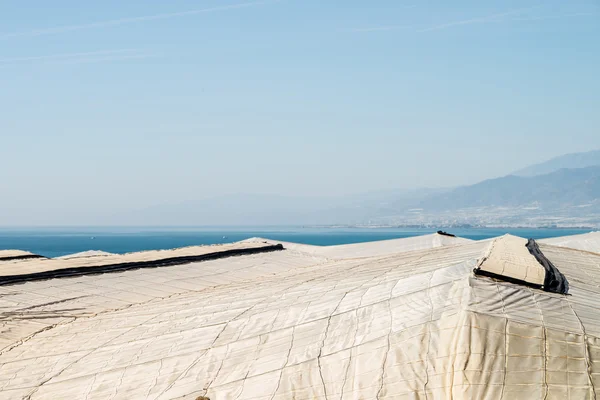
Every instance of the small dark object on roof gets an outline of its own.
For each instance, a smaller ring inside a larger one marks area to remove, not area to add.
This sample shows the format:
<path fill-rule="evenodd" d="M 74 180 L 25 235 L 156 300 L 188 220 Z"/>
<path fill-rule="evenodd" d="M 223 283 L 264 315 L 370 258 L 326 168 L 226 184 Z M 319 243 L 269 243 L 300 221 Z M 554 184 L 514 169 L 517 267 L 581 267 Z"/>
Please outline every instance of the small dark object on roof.
<path fill-rule="evenodd" d="M 210 398 L 204 396 L 200 396 L 195 399 L 197 400 L 210 400 Z"/>
<path fill-rule="evenodd" d="M 455 235 L 448 233 L 444 231 L 439 230 L 438 229 L 437 234 L 450 237 L 456 237 Z"/>

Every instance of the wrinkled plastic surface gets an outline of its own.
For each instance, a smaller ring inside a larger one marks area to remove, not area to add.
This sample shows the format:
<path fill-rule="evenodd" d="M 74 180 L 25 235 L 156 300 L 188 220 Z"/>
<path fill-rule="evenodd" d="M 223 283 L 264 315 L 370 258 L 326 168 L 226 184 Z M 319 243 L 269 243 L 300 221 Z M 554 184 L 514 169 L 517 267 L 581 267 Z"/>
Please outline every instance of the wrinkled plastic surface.
<path fill-rule="evenodd" d="M 549 293 L 525 286 L 474 275 L 472 271 L 490 250 L 490 240 L 360 259 L 338 260 L 291 250 L 153 269 L 43 281 L 0 287 L 0 399 L 69 399 L 194 399 L 202 394 L 212 399 L 566 399 L 593 399 L 600 384 L 600 255 L 541 244 L 541 250 L 569 280 L 571 296 Z"/>

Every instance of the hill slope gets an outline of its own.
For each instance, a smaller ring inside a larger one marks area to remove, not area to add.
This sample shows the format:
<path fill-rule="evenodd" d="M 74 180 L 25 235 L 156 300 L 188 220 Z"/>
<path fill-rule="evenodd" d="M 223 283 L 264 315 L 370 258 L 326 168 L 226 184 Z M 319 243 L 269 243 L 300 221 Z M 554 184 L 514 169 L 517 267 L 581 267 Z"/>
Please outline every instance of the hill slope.
<path fill-rule="evenodd" d="M 600 150 L 595 150 L 587 152 L 568 154 L 554 158 L 542 163 L 533 165 L 515 172 L 512 174 L 517 176 L 528 177 L 551 173 L 563 169 L 585 168 L 592 166 L 600 166 Z"/>
<path fill-rule="evenodd" d="M 552 209 L 589 204 L 600 199 L 600 166 L 572 169 L 562 169 L 548 174 L 532 177 L 509 176 L 484 181 L 474 185 L 457 188 L 447 193 L 429 198 L 420 202 L 417 206 L 427 211 L 441 211 L 457 209 L 480 207 L 521 207 L 531 205 L 541 206 L 547 209 Z"/>

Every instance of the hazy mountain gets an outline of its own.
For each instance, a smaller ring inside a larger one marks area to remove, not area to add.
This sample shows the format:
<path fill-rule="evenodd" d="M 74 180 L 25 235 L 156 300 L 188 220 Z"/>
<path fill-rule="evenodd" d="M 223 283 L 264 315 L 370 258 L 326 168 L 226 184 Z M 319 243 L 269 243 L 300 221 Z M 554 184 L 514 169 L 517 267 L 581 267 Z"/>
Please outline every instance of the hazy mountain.
<path fill-rule="evenodd" d="M 547 209 L 554 209 L 569 206 L 583 205 L 600 199 L 600 166 L 572 169 L 562 169 L 548 174 L 531 177 L 526 177 L 510 175 L 505 177 L 487 180 L 477 184 L 457 188 L 449 192 L 428 198 L 414 204 L 413 207 L 418 207 L 428 211 L 443 211 L 467 208 L 486 207 L 521 207 L 531 205 L 541 206 Z"/>
<path fill-rule="evenodd" d="M 587 152 L 568 154 L 554 158 L 542 163 L 533 165 L 515 172 L 512 174 L 518 176 L 528 177 L 546 174 L 563 169 L 583 168 L 593 166 L 600 166 L 600 150 L 596 150 Z"/>
<path fill-rule="evenodd" d="M 236 194 L 197 200 L 185 200 L 177 204 L 164 204 L 135 210 L 106 219 L 105 224 L 126 225 L 340 225 L 365 224 L 419 224 L 440 221 L 463 221 L 481 224 L 496 223 L 518 223 L 529 218 L 545 217 L 545 221 L 553 221 L 554 216 L 568 223 L 580 223 L 583 219 L 600 219 L 600 165 L 583 168 L 565 168 L 535 176 L 527 176 L 547 169 L 557 168 L 561 165 L 584 165 L 597 159 L 600 164 L 600 151 L 563 156 L 521 171 L 521 176 L 511 175 L 453 189 L 386 190 L 346 196 L 318 196 L 308 197 L 261 194 Z"/>
<path fill-rule="evenodd" d="M 417 189 L 409 190 L 397 189 L 342 196 L 286 196 L 266 194 L 234 194 L 196 200 L 188 200 L 175 204 L 163 204 L 137 209 L 109 217 L 105 222 L 107 224 L 130 225 L 312 225 L 361 224 L 375 217 L 389 214 L 390 210 L 394 210 L 436 194 L 443 193 L 449 189 Z"/>

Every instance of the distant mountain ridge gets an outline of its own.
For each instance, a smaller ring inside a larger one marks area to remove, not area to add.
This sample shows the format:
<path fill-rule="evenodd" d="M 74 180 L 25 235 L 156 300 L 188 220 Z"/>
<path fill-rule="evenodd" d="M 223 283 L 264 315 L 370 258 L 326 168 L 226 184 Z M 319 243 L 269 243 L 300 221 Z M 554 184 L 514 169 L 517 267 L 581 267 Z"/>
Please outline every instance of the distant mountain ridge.
<path fill-rule="evenodd" d="M 457 188 L 449 192 L 423 200 L 413 206 L 429 211 L 444 211 L 467 208 L 484 207 L 521 207 L 534 204 L 549 209 L 554 209 L 569 206 L 576 206 L 590 203 L 600 199 L 600 165 L 585 168 L 563 169 L 547 174 L 529 177 L 511 175 L 500 178 L 487 180 L 476 184 Z"/>
<path fill-rule="evenodd" d="M 547 161 L 527 167 L 513 173 L 512 175 L 525 177 L 529 177 L 547 174 L 563 169 L 567 169 L 584 168 L 594 166 L 600 166 L 600 149 L 587 152 L 568 154 L 553 158 Z"/>
<path fill-rule="evenodd" d="M 394 189 L 344 196 L 315 196 L 309 197 L 260 194 L 235 194 L 195 200 L 184 200 L 178 204 L 165 204 L 134 210 L 106 219 L 107 223 L 130 225 L 229 225 L 233 226 L 248 225 L 326 225 L 330 226 L 347 225 L 374 226 L 405 225 L 422 225 L 451 226 L 455 223 L 479 225 L 497 224 L 517 225 L 529 220 L 532 226 L 559 223 L 576 226 L 589 221 L 596 226 L 600 226 L 600 150 L 584 153 L 566 155 L 518 171 L 514 174 L 484 181 L 471 185 L 453 188 Z M 576 168 L 559 168 L 566 165 Z"/>

